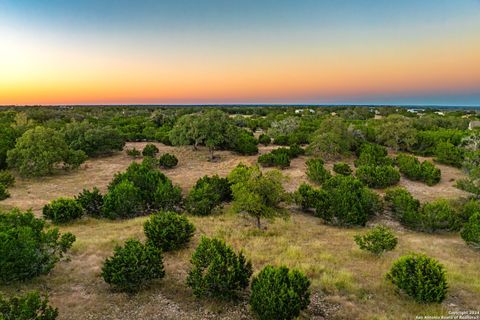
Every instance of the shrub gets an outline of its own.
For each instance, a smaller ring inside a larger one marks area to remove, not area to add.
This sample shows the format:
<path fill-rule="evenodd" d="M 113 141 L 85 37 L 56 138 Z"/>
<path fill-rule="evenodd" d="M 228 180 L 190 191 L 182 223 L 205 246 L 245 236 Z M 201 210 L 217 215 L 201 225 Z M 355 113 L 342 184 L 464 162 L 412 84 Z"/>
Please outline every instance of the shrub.
<path fill-rule="evenodd" d="M 125 180 L 111 188 L 105 196 L 102 211 L 103 211 L 103 215 L 111 219 L 122 218 L 128 218 L 138 216 L 142 211 L 142 200 L 140 197 L 140 191 L 132 182 Z"/>
<path fill-rule="evenodd" d="M 279 267 L 267 266 L 252 280 L 250 301 L 250 305 L 254 313 L 262 320 L 271 320 L 282 319 L 289 320 L 297 318 L 301 311 L 307 308 L 310 302 L 310 293 L 309 289 L 310 283 L 309 279 L 302 273 L 296 270 L 291 270 L 283 266 Z"/>
<path fill-rule="evenodd" d="M 335 173 L 347 176 L 352 174 L 352 170 L 348 164 L 343 162 L 337 162 L 339 163 L 335 163 L 333 167 L 333 170 Z"/>
<path fill-rule="evenodd" d="M 309 179 L 314 182 L 321 184 L 328 180 L 331 176 L 330 172 L 324 167 L 324 161 L 321 159 L 311 159 L 306 162 L 307 167 L 307 171 L 306 173 Z"/>
<path fill-rule="evenodd" d="M 180 187 L 173 185 L 170 180 L 166 180 L 158 185 L 157 189 L 154 194 L 154 200 L 151 209 L 166 210 L 176 210 L 182 201 L 182 196 Z"/>
<path fill-rule="evenodd" d="M 153 144 L 147 144 L 144 148 L 142 152 L 142 155 L 146 157 L 154 157 L 159 153 L 159 149 Z"/>
<path fill-rule="evenodd" d="M 3 200 L 4 200 L 10 197 L 10 194 L 7 189 L 3 184 L 0 184 L 0 201 Z"/>
<path fill-rule="evenodd" d="M 5 170 L 0 170 L 0 185 L 2 185 L 6 187 L 6 188 L 11 187 L 15 184 L 15 179 L 13 175 L 9 172 Z"/>
<path fill-rule="evenodd" d="M 204 216 L 211 214 L 214 209 L 221 203 L 220 197 L 211 186 L 207 184 L 204 184 L 197 187 L 192 188 L 189 193 L 187 197 L 185 202 L 186 210 L 190 213 L 195 215 Z"/>
<path fill-rule="evenodd" d="M 424 204 L 420 210 L 421 218 L 421 229 L 426 232 L 445 231 L 455 231 L 459 230 L 461 225 L 460 220 L 458 215 L 454 209 L 447 200 L 439 199 L 432 202 Z"/>
<path fill-rule="evenodd" d="M 203 237 L 199 245 L 191 258 L 192 268 L 187 278 L 187 285 L 192 289 L 195 296 L 200 297 L 208 296 L 228 299 L 236 296 L 238 291 L 244 289 L 248 286 L 250 278 L 252 274 L 252 266 L 250 261 L 247 261 L 242 252 L 237 255 L 230 246 L 228 246 L 221 240 Z"/>
<path fill-rule="evenodd" d="M 363 236 L 357 235 L 353 238 L 360 249 L 369 251 L 376 255 L 380 255 L 387 251 L 393 250 L 396 246 L 398 241 L 395 235 L 392 230 L 387 227 L 383 226 L 377 226 L 371 230 Z"/>
<path fill-rule="evenodd" d="M 297 204 L 301 206 L 302 210 L 307 210 L 316 207 L 317 201 L 321 201 L 322 194 L 323 194 L 320 190 L 316 189 L 315 189 L 311 186 L 305 183 L 302 183 L 299 187 L 295 194 L 295 200 Z"/>
<path fill-rule="evenodd" d="M 435 166 L 432 162 L 428 161 L 423 161 L 421 165 L 422 179 L 428 186 L 432 186 L 440 182 L 441 178 L 441 170 Z"/>
<path fill-rule="evenodd" d="M 400 172 L 405 175 L 408 179 L 422 181 L 431 186 L 439 182 L 441 178 L 441 172 L 434 164 L 429 161 L 424 161 L 421 163 L 416 157 L 404 154 L 400 154 L 396 159 Z"/>
<path fill-rule="evenodd" d="M 66 170 L 70 170 L 79 168 L 81 164 L 85 162 L 88 158 L 87 154 L 84 151 L 80 150 L 68 150 L 66 157 L 64 159 L 64 169 Z"/>
<path fill-rule="evenodd" d="M 0 283 L 7 283 L 20 280 L 27 280 L 40 275 L 49 273 L 72 245 L 75 240 L 75 236 L 70 233 L 60 234 L 57 228 L 49 229 L 45 229 L 45 221 L 41 219 L 37 219 L 31 211 L 23 212 L 15 209 L 8 212 L 0 213 L 0 257 Z"/>
<path fill-rule="evenodd" d="M 159 212 L 151 216 L 144 224 L 144 231 L 147 238 L 147 244 L 153 245 L 159 248 L 164 252 L 178 249 L 182 247 L 187 243 L 193 235 L 195 229 L 194 225 L 190 223 L 186 217 L 177 213 L 169 211 Z"/>
<path fill-rule="evenodd" d="M 44 206 L 42 211 L 45 218 L 52 220 L 53 223 L 57 224 L 69 222 L 80 218 L 83 214 L 83 208 L 78 202 L 73 199 L 59 198 Z"/>
<path fill-rule="evenodd" d="M 445 164 L 457 167 L 461 167 L 465 157 L 465 155 L 462 149 L 456 146 L 449 142 L 440 142 L 436 145 L 435 152 L 435 161 Z"/>
<path fill-rule="evenodd" d="M 357 151 L 358 155 L 358 159 L 354 161 L 355 166 L 371 165 L 380 166 L 388 165 L 392 165 L 393 161 L 387 157 L 388 153 L 386 148 L 382 146 L 377 144 L 367 143 L 363 143 Z"/>
<path fill-rule="evenodd" d="M 292 144 L 288 149 L 287 154 L 288 152 L 288 156 L 292 159 L 305 154 L 305 150 L 298 145 L 296 144 Z"/>
<path fill-rule="evenodd" d="M 468 222 L 464 224 L 463 230 L 461 232 L 461 237 L 470 245 L 477 248 L 480 248 L 480 212 L 476 212 L 469 218 Z"/>
<path fill-rule="evenodd" d="M 85 189 L 78 195 L 74 199 L 80 204 L 84 211 L 87 215 L 95 217 L 102 217 L 103 196 L 100 192 L 98 188 L 94 187 L 92 191 Z"/>
<path fill-rule="evenodd" d="M 358 179 L 359 179 L 368 186 L 372 188 L 383 188 L 394 185 L 398 183 L 400 179 L 400 175 L 398 171 L 393 167 L 389 165 L 375 166 L 377 165 L 363 165 L 358 167 L 356 171 L 356 175 Z"/>
<path fill-rule="evenodd" d="M 398 188 L 393 188 L 386 191 L 385 200 L 387 204 L 390 208 L 394 216 L 404 225 L 411 227 L 417 227 L 419 224 L 420 218 L 419 214 L 420 202 L 411 195 L 407 190 L 403 188 L 397 187 Z"/>
<path fill-rule="evenodd" d="M 281 168 L 281 169 L 286 168 L 290 166 L 290 158 L 287 150 L 284 152 L 277 152 L 275 153 L 273 152 L 261 155 L 258 158 L 258 163 L 264 167 L 270 167 L 275 166 Z"/>
<path fill-rule="evenodd" d="M 141 154 L 141 152 L 135 148 L 131 149 L 127 149 L 126 151 L 127 155 L 133 158 L 139 158 Z"/>
<path fill-rule="evenodd" d="M 271 142 L 271 137 L 265 134 L 261 134 L 258 139 L 258 141 L 261 145 L 262 144 L 266 146 L 270 144 Z"/>
<path fill-rule="evenodd" d="M 252 134 L 243 129 L 239 129 L 232 126 L 234 128 L 230 134 L 229 138 L 227 140 L 227 147 L 232 150 L 242 155 L 253 155 L 258 153 L 257 141 Z"/>
<path fill-rule="evenodd" d="M 124 247 L 118 246 L 114 249 L 114 255 L 106 259 L 102 268 L 101 275 L 106 283 L 121 291 L 132 292 L 136 292 L 150 281 L 156 279 L 163 278 L 165 274 L 164 269 L 161 250 L 154 246 L 144 245 L 137 240 L 130 239 L 125 242 Z"/>
<path fill-rule="evenodd" d="M 180 188 L 173 185 L 171 181 L 165 175 L 155 168 L 156 164 L 151 163 L 150 159 L 156 160 L 151 157 L 146 157 L 144 161 L 140 164 L 134 162 L 129 166 L 125 172 L 116 174 L 109 186 L 107 194 L 105 196 L 104 203 L 105 213 L 115 216 L 122 217 L 130 217 L 147 213 L 159 210 L 173 210 L 180 204 L 182 199 Z M 114 193 L 126 193 L 128 199 L 127 206 L 120 209 L 121 214 L 117 214 L 114 210 L 115 207 L 122 206 L 121 198 Z M 120 184 L 124 185 L 118 190 Z"/>
<path fill-rule="evenodd" d="M 196 215 L 207 215 L 211 213 L 213 209 L 225 201 L 230 201 L 232 198 L 232 193 L 229 180 L 225 178 L 221 178 L 217 175 L 212 176 L 205 176 L 199 179 L 191 190 L 186 200 L 186 207 L 189 212 Z"/>
<path fill-rule="evenodd" d="M 421 180 L 422 178 L 422 174 L 421 163 L 416 157 L 405 154 L 399 154 L 396 159 L 396 162 L 398 166 L 401 173 L 411 180 Z"/>
<path fill-rule="evenodd" d="M 459 216 L 462 220 L 463 222 L 467 222 L 474 213 L 480 212 L 480 201 L 479 201 L 475 199 L 470 199 L 464 203 L 461 207 L 459 211 Z"/>
<path fill-rule="evenodd" d="M 394 284 L 399 289 L 417 301 L 423 303 L 439 303 L 443 301 L 447 293 L 448 288 L 443 265 L 434 259 L 424 255 L 408 255 L 399 258 L 392 266 L 391 270 L 387 273 L 386 278 Z"/>
<path fill-rule="evenodd" d="M 364 186 L 362 182 L 355 178 L 350 176 L 343 176 L 339 175 L 331 178 L 324 183 L 320 192 L 320 201 L 316 201 L 316 215 L 322 218 L 328 223 L 336 225 L 350 226 L 355 225 L 364 226 L 371 216 L 382 210 L 382 204 L 377 194 Z"/>
<path fill-rule="evenodd" d="M 178 163 L 178 161 L 177 157 L 171 154 L 167 153 L 165 153 L 159 158 L 158 163 L 162 168 L 166 168 L 167 169 L 175 167 Z"/>
<path fill-rule="evenodd" d="M 289 144 L 289 140 L 287 135 L 281 135 L 274 138 L 274 144 L 276 145 L 280 145 L 285 146 Z"/>
<path fill-rule="evenodd" d="M 0 295 L 0 319 L 5 320 L 55 320 L 58 315 L 58 309 L 51 307 L 48 303 L 48 297 L 46 296 L 42 297 L 38 291 L 32 291 L 20 296 L 12 297 L 8 299 Z"/>

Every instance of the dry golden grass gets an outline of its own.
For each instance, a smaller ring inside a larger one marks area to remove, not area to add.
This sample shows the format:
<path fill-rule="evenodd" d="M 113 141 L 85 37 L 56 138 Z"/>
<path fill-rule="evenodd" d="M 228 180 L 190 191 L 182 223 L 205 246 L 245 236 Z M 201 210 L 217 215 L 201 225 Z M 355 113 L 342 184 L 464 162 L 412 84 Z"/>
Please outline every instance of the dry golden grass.
<path fill-rule="evenodd" d="M 135 296 L 112 292 L 99 276 L 102 261 L 112 252 L 115 245 L 130 237 L 143 238 L 143 223 L 146 217 L 122 221 L 86 219 L 61 227 L 61 231 L 70 231 L 77 236 L 69 262 L 60 262 L 50 275 L 40 277 L 30 282 L 1 287 L 0 290 L 10 293 L 36 288 L 49 291 L 52 304 L 60 308 L 60 319 L 251 319 L 245 297 L 234 303 L 195 299 L 185 284 L 191 254 L 202 235 L 221 237 L 238 250 L 242 249 L 251 260 L 257 273 L 266 264 L 285 265 L 303 270 L 312 280 L 313 299 L 311 305 L 302 317 L 314 319 L 412 319 L 415 315 L 430 314 L 445 314 L 450 310 L 476 310 L 480 299 L 480 253 L 466 246 L 458 234 L 427 234 L 408 231 L 381 217 L 374 222 L 387 222 L 394 227 L 399 238 L 399 245 L 394 251 L 378 258 L 359 250 L 352 239 L 354 234 L 364 232 L 364 228 L 354 229 L 339 228 L 323 225 L 319 219 L 290 207 L 292 215 L 288 220 L 278 219 L 265 223 L 266 229 L 259 232 L 251 219 L 232 213 L 227 205 L 221 214 L 205 217 L 189 217 L 197 229 L 194 239 L 186 249 L 165 255 L 166 277 Z M 132 161 L 122 153 L 111 157 L 89 161 L 84 168 L 74 172 L 36 180 L 18 180 L 17 186 L 11 189 L 12 197 L 2 203 L 4 207 L 32 208 L 38 214 L 43 204 L 59 196 L 73 196 L 83 188 L 97 186 L 104 191 L 114 173 L 125 168 Z M 450 288 L 447 300 L 440 305 L 421 305 L 397 293 L 383 278 L 395 258 L 410 252 L 422 252 L 438 259 L 446 266 Z M 194 152 L 189 148 L 176 148 L 159 145 L 161 152 L 173 152 L 180 160 L 178 168 L 164 172 L 186 191 L 204 174 L 226 175 L 238 162 L 255 163 L 256 157 L 240 157 L 227 152 L 219 152 L 220 162 L 208 162 L 206 150 Z M 441 188 L 418 185 L 425 200 L 436 197 L 457 197 L 463 194 L 452 187 L 450 181 L 442 181 Z M 286 188 L 292 190 L 305 180 L 305 158 L 292 160 L 292 167 L 283 172 L 291 177 Z M 456 178 L 460 175 L 459 170 L 448 168 Z M 407 188 L 413 188 L 409 182 Z M 272 147 L 261 149 L 267 151 Z"/>

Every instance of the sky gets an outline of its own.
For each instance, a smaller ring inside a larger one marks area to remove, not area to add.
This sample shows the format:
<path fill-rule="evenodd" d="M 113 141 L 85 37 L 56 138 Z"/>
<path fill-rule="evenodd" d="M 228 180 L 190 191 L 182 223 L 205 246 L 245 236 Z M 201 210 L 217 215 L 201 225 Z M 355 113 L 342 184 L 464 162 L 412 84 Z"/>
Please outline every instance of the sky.
<path fill-rule="evenodd" d="M 0 105 L 77 104 L 364 104 L 451 105 L 480 106 L 480 0 L 405 0 L 401 1 L 345 0 L 89 0 L 76 1 L 55 0 L 0 0 Z"/>

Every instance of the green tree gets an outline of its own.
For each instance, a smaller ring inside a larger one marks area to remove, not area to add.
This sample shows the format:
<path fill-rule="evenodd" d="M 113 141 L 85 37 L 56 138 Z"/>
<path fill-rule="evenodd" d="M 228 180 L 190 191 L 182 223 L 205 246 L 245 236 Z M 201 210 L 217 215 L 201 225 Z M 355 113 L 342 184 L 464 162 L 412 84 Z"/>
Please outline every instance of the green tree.
<path fill-rule="evenodd" d="M 41 176 L 51 174 L 56 164 L 65 164 L 71 152 L 61 134 L 53 129 L 38 126 L 34 128 L 27 130 L 17 141 L 14 149 L 8 151 L 7 156 L 7 161 L 10 167 L 17 169 L 20 174 L 24 176 Z"/>
<path fill-rule="evenodd" d="M 55 320 L 58 315 L 58 309 L 51 307 L 48 303 L 48 296 L 41 297 L 38 291 L 32 291 L 20 296 L 15 296 L 10 298 L 6 298 L 0 295 L 0 319 L 5 320 Z"/>
<path fill-rule="evenodd" d="M 377 129 L 376 137 L 378 142 L 382 144 L 395 150 L 409 151 L 416 142 L 416 131 L 413 126 L 411 119 L 405 117 L 400 115 L 392 115 L 388 117 L 383 119 Z"/>
<path fill-rule="evenodd" d="M 278 170 L 271 170 L 266 173 L 262 173 L 258 166 L 254 166 L 250 167 L 240 164 L 229 174 L 228 179 L 232 183 L 233 203 L 234 209 L 238 212 L 245 212 L 255 218 L 257 223 L 257 227 L 261 228 L 261 218 L 271 218 L 281 213 L 285 214 L 285 210 L 279 209 L 279 204 L 286 199 L 286 193 L 282 184 L 285 178 Z"/>
<path fill-rule="evenodd" d="M 292 320 L 299 316 L 301 311 L 307 308 L 310 302 L 310 280 L 301 272 L 297 270 L 290 270 L 284 266 L 279 267 L 267 266 L 252 280 L 252 292 L 250 298 L 250 305 L 255 314 L 262 320 L 275 320 L 279 319 L 288 320 Z"/>
<path fill-rule="evenodd" d="M 236 297 L 238 292 L 248 286 L 250 278 L 252 274 L 252 263 L 246 259 L 242 252 L 237 253 L 229 246 L 219 239 L 202 237 L 200 243 L 191 258 L 192 268 L 187 277 L 187 285 L 192 288 L 194 295 L 198 297 L 208 296 L 229 299 Z"/>
<path fill-rule="evenodd" d="M 72 245 L 75 240 L 75 236 L 70 233 L 60 234 L 57 228 L 47 229 L 44 220 L 36 218 L 31 211 L 22 212 L 16 209 L 0 214 L 0 258 L 0 283 L 7 283 L 15 281 L 27 280 L 43 274 L 48 274 Z"/>
<path fill-rule="evenodd" d="M 87 155 L 92 157 L 111 154 L 116 151 L 121 151 L 125 144 L 125 139 L 120 132 L 120 131 L 109 126 L 97 126 L 92 124 L 87 121 L 81 122 L 73 122 L 66 125 L 62 132 L 66 142 L 69 147 L 74 150 L 83 150 Z"/>
<path fill-rule="evenodd" d="M 353 141 L 353 137 L 343 119 L 336 117 L 330 117 L 322 122 L 319 129 L 315 132 L 307 149 L 307 153 L 328 160 L 333 159 L 337 159 L 343 156 L 348 155 L 352 147 Z"/>

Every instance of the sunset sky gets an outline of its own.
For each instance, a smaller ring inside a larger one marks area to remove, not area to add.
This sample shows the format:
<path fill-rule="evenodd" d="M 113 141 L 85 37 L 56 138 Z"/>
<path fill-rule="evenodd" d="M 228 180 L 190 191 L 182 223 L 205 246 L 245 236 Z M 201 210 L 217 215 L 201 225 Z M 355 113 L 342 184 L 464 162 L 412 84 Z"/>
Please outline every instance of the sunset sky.
<path fill-rule="evenodd" d="M 418 0 L 388 1 L 356 0 L 150 0 L 146 1 L 102 0 L 67 1 L 63 0 L 0 0 L 0 105 L 22 104 L 213 104 L 218 103 L 389 104 L 480 105 L 480 0 Z"/>

